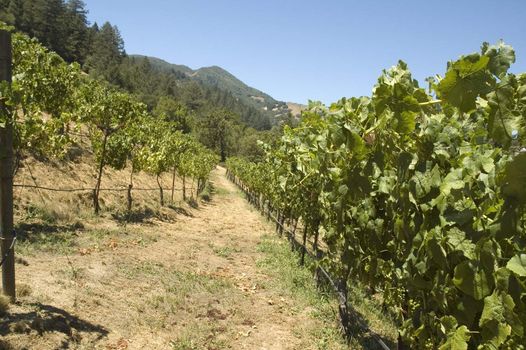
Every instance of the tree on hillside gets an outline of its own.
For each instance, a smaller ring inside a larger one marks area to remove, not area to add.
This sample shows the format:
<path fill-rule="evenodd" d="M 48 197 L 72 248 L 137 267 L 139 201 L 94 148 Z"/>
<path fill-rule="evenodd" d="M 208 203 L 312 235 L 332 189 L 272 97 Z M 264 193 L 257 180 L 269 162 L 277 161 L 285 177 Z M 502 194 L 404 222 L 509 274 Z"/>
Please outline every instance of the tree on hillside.
<path fill-rule="evenodd" d="M 51 48 L 64 58 L 65 53 L 64 40 L 66 36 L 65 29 L 65 19 L 66 9 L 62 0 L 24 0 L 23 3 L 21 25 L 22 30 L 28 32 L 30 36 L 35 37 L 46 46 Z"/>
<path fill-rule="evenodd" d="M 63 57 L 66 61 L 84 63 L 87 54 L 89 50 L 89 40 L 88 42 L 89 35 L 88 30 L 87 11 L 85 8 L 85 3 L 81 0 L 69 0 L 66 4 L 65 22 L 64 20 L 66 34 L 67 34 L 64 40 L 65 57 Z"/>
<path fill-rule="evenodd" d="M 234 144 L 233 136 L 236 135 L 235 131 L 239 126 L 239 118 L 228 110 L 222 109 L 215 109 L 203 115 L 197 125 L 197 132 L 199 136 L 199 141 L 209 148 L 219 153 L 222 163 L 226 160 L 227 155 L 230 154 Z"/>
<path fill-rule="evenodd" d="M 157 70 L 148 57 L 130 57 L 125 57 L 119 68 L 120 86 L 128 91 L 137 95 L 143 103 L 147 104 L 151 111 L 155 108 L 160 98 L 165 97 L 180 100 L 179 92 L 178 79 L 173 72 L 168 72 Z M 200 101 L 198 104 L 201 105 Z"/>
<path fill-rule="evenodd" d="M 88 33 L 89 29 L 85 4 L 82 0 L 0 0 L 0 20 L 12 25 L 18 30 L 23 32 L 37 39 L 48 48 L 56 52 L 66 61 L 84 63 L 90 44 Z"/>
<path fill-rule="evenodd" d="M 206 101 L 203 91 L 198 83 L 192 81 L 187 83 L 182 86 L 180 92 L 180 96 L 182 100 L 192 111 L 196 111 L 200 109 L 205 105 Z"/>
<path fill-rule="evenodd" d="M 119 66 L 126 54 L 124 48 L 124 42 L 118 29 L 116 26 L 113 26 L 107 21 L 99 30 L 94 33 L 93 41 L 91 47 L 90 54 L 86 60 L 85 67 L 93 77 L 105 79 L 111 83 L 118 84 L 120 80 L 119 77 Z M 97 30 L 95 26 L 93 30 Z"/>
<path fill-rule="evenodd" d="M 268 131 L 258 131 L 252 128 L 246 128 L 243 132 L 242 136 L 238 140 L 237 155 L 242 157 L 252 162 L 259 162 L 265 160 L 265 153 L 263 148 L 260 144 L 260 141 L 266 144 L 274 144 L 281 137 L 281 133 L 276 132 L 276 130 Z"/>
<path fill-rule="evenodd" d="M 160 97 L 154 110 L 153 111 L 154 115 L 161 117 L 166 121 L 175 124 L 179 130 L 186 134 L 191 131 L 191 121 L 190 112 L 187 107 L 171 98 L 166 96 Z"/>
<path fill-rule="evenodd" d="M 22 8 L 22 0 L 0 0 L 0 21 L 16 26 L 16 22 L 17 18 L 21 18 Z"/>

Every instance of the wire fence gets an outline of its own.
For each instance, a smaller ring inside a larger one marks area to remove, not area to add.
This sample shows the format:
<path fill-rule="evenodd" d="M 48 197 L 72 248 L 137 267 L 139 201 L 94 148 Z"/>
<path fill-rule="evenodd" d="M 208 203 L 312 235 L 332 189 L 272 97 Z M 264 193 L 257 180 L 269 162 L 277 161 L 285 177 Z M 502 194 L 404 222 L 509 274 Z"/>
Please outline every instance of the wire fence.
<path fill-rule="evenodd" d="M 17 184 L 13 184 L 13 187 L 24 188 L 31 188 L 57 192 L 85 192 L 87 191 L 92 192 L 95 188 L 54 188 L 43 186 L 35 185 Z M 129 190 L 128 186 L 121 188 L 100 188 L 99 191 L 125 192 Z M 131 190 L 134 191 L 160 191 L 162 189 L 160 187 L 154 188 L 140 188 L 132 187 Z M 168 191 L 166 192 L 172 191 L 172 188 L 162 188 L 163 191 Z M 183 191 L 183 188 L 174 188 L 173 191 Z"/>
<path fill-rule="evenodd" d="M 348 305 L 354 320 L 356 321 L 363 330 L 371 334 L 372 336 L 384 350 L 390 350 L 390 349 L 381 338 L 380 335 L 375 332 L 365 323 L 361 319 L 358 315 L 357 311 L 350 305 L 349 305 L 347 296 L 341 291 L 341 289 L 331 276 L 327 270 L 320 265 L 319 258 L 314 254 L 304 245 L 296 239 L 296 235 L 279 222 L 275 216 L 271 215 L 269 217 L 279 226 L 281 227 L 284 233 L 286 233 L 289 239 L 294 241 L 294 245 L 303 249 L 306 254 L 312 259 L 317 262 L 317 270 L 322 273 L 325 279 L 327 280 L 338 297 L 340 302 Z"/>
<path fill-rule="evenodd" d="M 14 252 L 14 248 L 17 237 L 16 232 L 14 229 L 13 232 L 11 244 L 7 251 L 4 254 L 0 262 L 0 267 L 2 266 L 9 256 L 10 253 L 11 255 L 11 252 Z M 2 237 L 1 239 L 4 240 L 6 239 Z"/>

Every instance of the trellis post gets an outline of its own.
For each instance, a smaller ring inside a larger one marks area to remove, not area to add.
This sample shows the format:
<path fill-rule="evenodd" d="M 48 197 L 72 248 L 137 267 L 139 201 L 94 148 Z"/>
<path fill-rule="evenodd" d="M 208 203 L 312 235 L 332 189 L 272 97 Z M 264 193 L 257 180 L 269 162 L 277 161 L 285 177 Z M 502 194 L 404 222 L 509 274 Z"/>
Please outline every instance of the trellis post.
<path fill-rule="evenodd" d="M 4 125 L 0 127 L 0 225 L 1 243 L 2 271 L 2 279 L 3 293 L 9 297 L 14 301 L 16 296 L 15 289 L 15 269 L 14 248 L 13 244 L 15 238 L 13 226 L 13 123 L 12 116 L 4 102 L 0 99 L 0 106 L 1 120 Z M 11 33 L 4 31 L 0 31 L 0 83 L 5 83 L 10 84 L 12 76 L 12 54 Z"/>

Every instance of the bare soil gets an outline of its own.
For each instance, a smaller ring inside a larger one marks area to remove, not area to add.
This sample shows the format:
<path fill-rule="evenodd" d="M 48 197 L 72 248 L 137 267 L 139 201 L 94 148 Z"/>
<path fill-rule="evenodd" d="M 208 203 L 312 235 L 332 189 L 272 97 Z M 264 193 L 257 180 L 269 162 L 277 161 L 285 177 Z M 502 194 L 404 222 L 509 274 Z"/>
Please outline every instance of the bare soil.
<path fill-rule="evenodd" d="M 226 179 L 224 169 L 219 167 L 212 175 L 214 193 L 211 200 L 194 209 L 186 206 L 173 207 L 166 218 L 150 217 L 125 226 L 118 220 L 107 217 L 81 220 L 82 226 L 38 225 L 28 228 L 35 239 L 28 239 L 19 246 L 17 277 L 19 300 L 0 321 L 0 349 L 303 349 L 343 349 L 340 337 L 321 339 L 320 334 L 335 334 L 337 315 L 329 324 L 317 315 L 321 312 L 304 300 L 282 290 L 268 271 L 261 266 L 262 261 L 270 257 L 259 248 L 263 239 L 273 232 L 272 226 L 250 207 L 233 184 Z"/>

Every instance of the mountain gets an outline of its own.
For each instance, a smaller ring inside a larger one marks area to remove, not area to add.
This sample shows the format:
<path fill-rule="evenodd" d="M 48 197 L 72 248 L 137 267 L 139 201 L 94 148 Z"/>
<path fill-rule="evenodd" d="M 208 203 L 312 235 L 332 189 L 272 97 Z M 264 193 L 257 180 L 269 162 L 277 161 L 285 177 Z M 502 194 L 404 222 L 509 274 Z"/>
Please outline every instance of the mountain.
<path fill-rule="evenodd" d="M 261 91 L 247 85 L 232 74 L 224 69 L 217 66 L 205 67 L 194 70 L 185 65 L 173 64 L 158 58 L 154 57 L 139 55 L 130 55 L 130 57 L 143 58 L 147 58 L 152 67 L 161 71 L 178 73 L 209 87 L 218 88 L 228 92 L 233 96 L 244 104 L 258 110 L 271 117 L 271 120 L 276 121 L 281 117 L 292 111 L 289 107 L 286 102 L 278 101 L 267 94 Z"/>
<path fill-rule="evenodd" d="M 305 105 L 292 102 L 287 102 L 287 105 L 289 110 L 294 117 L 298 117 L 301 116 L 301 112 L 307 108 L 307 106 Z"/>
<path fill-rule="evenodd" d="M 172 64 L 165 61 L 161 59 L 155 57 L 140 55 L 129 55 L 129 57 L 142 58 L 147 58 L 152 66 L 162 71 L 171 71 L 173 70 L 177 72 L 180 72 L 186 75 L 191 75 L 194 71 L 190 68 L 184 65 Z"/>

